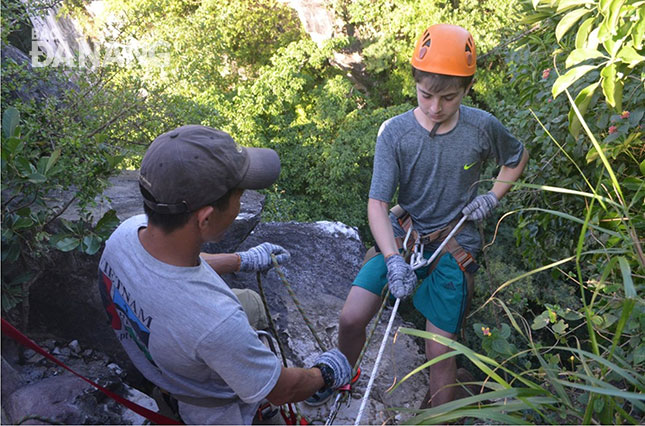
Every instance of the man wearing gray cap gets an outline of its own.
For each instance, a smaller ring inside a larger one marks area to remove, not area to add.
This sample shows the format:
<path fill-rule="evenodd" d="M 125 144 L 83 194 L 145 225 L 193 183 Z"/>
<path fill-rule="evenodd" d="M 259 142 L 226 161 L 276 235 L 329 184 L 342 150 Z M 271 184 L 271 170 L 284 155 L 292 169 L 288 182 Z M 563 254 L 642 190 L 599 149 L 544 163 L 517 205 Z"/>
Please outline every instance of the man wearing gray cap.
<path fill-rule="evenodd" d="M 178 400 L 178 413 L 186 424 L 250 424 L 260 404 L 265 398 L 274 405 L 303 400 L 322 388 L 341 386 L 349 382 L 351 368 L 345 356 L 337 348 L 319 355 L 313 368 L 284 368 L 278 359 L 259 339 L 240 303 L 247 299 L 253 301 L 257 293 L 236 295 L 218 274 L 239 271 L 266 271 L 272 266 L 271 253 L 280 263 L 289 259 L 289 252 L 277 245 L 265 243 L 244 252 L 225 254 L 200 254 L 202 243 L 219 239 L 237 217 L 243 189 L 263 189 L 274 183 L 280 173 L 280 163 L 277 153 L 270 149 L 240 147 L 227 133 L 204 126 L 188 125 L 163 134 L 151 144 L 142 161 L 139 180 L 146 214 L 132 217 L 121 224 L 108 240 L 99 265 L 99 289 L 112 326 L 133 363 L 146 378 Z"/>

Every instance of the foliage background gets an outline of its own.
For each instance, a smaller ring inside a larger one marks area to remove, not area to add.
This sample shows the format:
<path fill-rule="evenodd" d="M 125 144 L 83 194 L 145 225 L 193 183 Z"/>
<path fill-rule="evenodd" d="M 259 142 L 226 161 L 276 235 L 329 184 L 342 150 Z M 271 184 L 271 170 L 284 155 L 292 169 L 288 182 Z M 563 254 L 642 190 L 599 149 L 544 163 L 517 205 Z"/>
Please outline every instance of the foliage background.
<path fill-rule="evenodd" d="M 113 212 L 100 220 L 86 213 L 110 177 L 124 167 L 137 168 L 142 154 L 156 135 L 182 124 L 199 123 L 225 129 L 242 145 L 274 148 L 282 158 L 283 170 L 277 183 L 266 194 L 265 220 L 289 221 L 337 220 L 358 228 L 366 244 L 371 242 L 365 214 L 376 133 L 382 121 L 416 106 L 409 59 L 417 35 L 430 23 L 447 22 L 467 27 L 476 39 L 479 59 L 475 86 L 465 102 L 495 114 L 526 146 L 532 156 L 522 181 L 503 201 L 495 216 L 482 225 L 484 240 L 491 243 L 483 252 L 472 312 L 463 341 L 465 345 L 509 366 L 510 371 L 534 377 L 548 389 L 559 389 L 548 378 L 550 369 L 578 374 L 582 370 L 593 380 L 565 374 L 570 383 L 609 383 L 625 392 L 641 393 L 645 347 L 642 331 L 645 323 L 643 250 L 645 150 L 641 133 L 645 102 L 643 58 L 645 3 L 636 0 L 446 1 L 335 0 L 328 2 L 337 19 L 335 37 L 318 45 L 306 34 L 294 10 L 275 0 L 105 0 L 105 15 L 88 15 L 83 1 L 33 1 L 28 12 L 19 1 L 2 0 L 2 43 L 24 48 L 31 23 L 28 18 L 53 5 L 77 19 L 86 35 L 98 45 L 113 42 L 165 43 L 169 59 L 168 67 L 106 66 L 95 69 L 32 68 L 2 56 L 2 306 L 4 314 L 18 317 L 49 250 L 96 252 L 117 223 Z M 516 418 L 539 423 L 597 421 L 609 423 L 638 421 L 644 410 L 631 395 L 593 397 L 577 388 L 568 388 L 547 406 L 545 415 L 533 405 Z M 641 381 L 621 383 L 605 363 L 589 367 L 581 355 L 550 347 L 580 347 L 603 359 L 616 361 Z M 77 223 L 56 220 L 70 205 L 58 204 L 51 194 L 62 189 L 75 191 L 81 218 Z M 465 359 L 458 361 L 482 380 L 491 375 Z M 423 322 L 408 305 L 403 313 L 423 329 Z M 343 64 L 338 58 L 360 54 L 360 64 Z M 491 180 L 498 171 L 490 165 L 482 177 Z M 521 317 L 530 328 L 515 327 Z"/>

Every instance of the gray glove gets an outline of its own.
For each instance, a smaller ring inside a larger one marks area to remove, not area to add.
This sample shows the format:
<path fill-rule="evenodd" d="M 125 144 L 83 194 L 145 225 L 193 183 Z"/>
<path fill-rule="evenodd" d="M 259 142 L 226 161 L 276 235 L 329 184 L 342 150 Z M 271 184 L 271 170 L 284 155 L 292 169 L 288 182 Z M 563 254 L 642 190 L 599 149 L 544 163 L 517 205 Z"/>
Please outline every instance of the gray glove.
<path fill-rule="evenodd" d="M 273 265 L 271 254 L 275 254 L 278 264 L 281 264 L 290 258 L 289 252 L 281 246 L 269 243 L 263 243 L 247 251 L 237 253 L 240 257 L 240 266 L 239 270 L 244 272 L 253 271 L 259 271 L 261 272 L 269 270 Z"/>
<path fill-rule="evenodd" d="M 499 203 L 497 198 L 493 192 L 489 192 L 486 194 L 480 195 L 474 198 L 462 211 L 465 216 L 469 216 L 469 220 L 476 221 L 482 220 L 487 217 L 498 204 Z"/>
<path fill-rule="evenodd" d="M 330 388 L 335 389 L 349 383 L 351 378 L 351 367 L 345 355 L 336 348 L 323 353 L 316 358 L 314 366 L 320 369 L 325 383 L 325 388 Z"/>
<path fill-rule="evenodd" d="M 401 255 L 396 254 L 386 258 L 387 272 L 387 276 L 390 293 L 396 298 L 404 298 L 410 295 L 414 292 L 416 286 L 417 280 L 416 274 L 412 270 L 410 266 L 405 261 Z"/>

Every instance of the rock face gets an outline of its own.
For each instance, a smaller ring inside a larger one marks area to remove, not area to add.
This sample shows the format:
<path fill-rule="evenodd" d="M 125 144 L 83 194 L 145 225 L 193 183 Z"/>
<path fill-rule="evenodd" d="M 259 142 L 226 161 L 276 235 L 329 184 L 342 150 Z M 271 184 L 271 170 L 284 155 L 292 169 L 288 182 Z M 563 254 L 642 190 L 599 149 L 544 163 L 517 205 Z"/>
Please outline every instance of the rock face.
<path fill-rule="evenodd" d="M 291 223 L 260 223 L 240 248 L 249 248 L 264 241 L 275 243 L 287 248 L 291 254 L 291 259 L 281 269 L 314 330 L 325 347 L 321 349 L 317 344 L 278 273 L 272 270 L 261 280 L 279 336 L 293 366 L 307 367 L 312 365 L 315 357 L 323 350 L 334 348 L 337 341 L 339 315 L 354 278 L 362 265 L 365 249 L 356 231 L 338 222 Z M 361 422 L 365 424 L 377 424 L 398 422 L 400 418 L 394 408 L 417 408 L 428 388 L 427 373 L 417 374 L 390 394 L 386 390 L 425 360 L 418 343 L 406 335 L 399 335 L 395 345 L 390 338 L 380 365 L 372 392 Z M 385 308 L 361 364 L 362 376 L 355 386 L 348 404 L 343 405 L 335 420 L 335 424 L 353 424 L 359 409 L 362 396 L 369 380 L 392 308 Z M 298 408 L 307 419 L 327 419 L 332 403 L 313 408 L 301 403 Z M 231 286 L 258 289 L 256 277 L 240 274 L 226 278 Z M 398 316 L 393 324 L 393 330 L 405 325 Z M 374 321 L 367 327 L 370 331 Z"/>
<path fill-rule="evenodd" d="M 326 222 L 308 223 L 265 223 L 260 220 L 264 196 L 248 190 L 243 197 L 241 212 L 224 241 L 203 247 L 210 252 L 244 250 L 266 241 L 282 245 L 291 253 L 291 259 L 280 269 L 304 312 L 325 348 L 319 348 L 277 270 L 272 270 L 261 276 L 261 282 L 277 332 L 290 366 L 311 366 L 317 354 L 336 345 L 339 315 L 352 282 L 362 263 L 365 249 L 355 229 L 339 223 Z M 135 390 L 149 392 L 150 386 L 131 366 L 109 326 L 96 287 L 96 274 L 99 256 L 82 256 L 67 253 L 58 260 L 56 270 L 47 274 L 32 288 L 30 300 L 31 327 L 27 334 L 39 343 L 48 343 L 48 349 L 94 379 L 107 383 L 127 398 L 136 395 L 152 406 L 154 402 Z M 74 376 L 62 374 L 63 370 L 34 353 L 19 354 L 14 345 L 3 340 L 3 413 L 9 422 L 15 422 L 24 416 L 36 414 L 68 423 L 141 424 L 143 420 L 128 410 L 108 404 L 115 404 Z M 393 408 L 417 407 L 427 388 L 427 373 L 417 374 L 390 394 L 386 390 L 425 360 L 418 343 L 408 336 L 399 335 L 394 345 L 390 336 L 362 422 L 366 424 L 395 423 L 402 419 Z M 347 405 L 343 405 L 336 418 L 335 424 L 353 424 L 392 308 L 386 308 L 361 365 L 363 373 Z M 115 179 L 110 190 L 111 206 L 122 220 L 142 211 L 135 173 L 127 173 Z M 256 273 L 235 273 L 223 277 L 231 287 L 259 289 Z M 299 410 L 309 421 L 327 419 L 332 402 L 315 409 L 299 403 Z M 33 401 L 47 401 L 42 410 Z M 393 330 L 404 324 L 397 317 Z"/>

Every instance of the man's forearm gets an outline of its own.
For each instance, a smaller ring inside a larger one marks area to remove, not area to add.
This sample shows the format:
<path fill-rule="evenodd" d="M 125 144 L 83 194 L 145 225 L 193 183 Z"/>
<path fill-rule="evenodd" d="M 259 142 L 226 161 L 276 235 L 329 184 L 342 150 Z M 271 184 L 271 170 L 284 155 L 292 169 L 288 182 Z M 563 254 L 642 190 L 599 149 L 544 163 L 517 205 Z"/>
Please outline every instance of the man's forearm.
<path fill-rule="evenodd" d="M 225 274 L 239 271 L 240 263 L 240 258 L 237 254 L 233 253 L 229 253 L 213 254 L 201 252 L 200 257 L 205 261 L 219 274 Z"/>
<path fill-rule="evenodd" d="M 324 386 L 324 381 L 319 368 L 287 368 L 283 367 L 281 374 L 275 386 L 266 398 L 274 405 L 280 405 L 290 402 L 297 402 L 305 399 Z"/>

